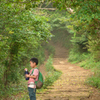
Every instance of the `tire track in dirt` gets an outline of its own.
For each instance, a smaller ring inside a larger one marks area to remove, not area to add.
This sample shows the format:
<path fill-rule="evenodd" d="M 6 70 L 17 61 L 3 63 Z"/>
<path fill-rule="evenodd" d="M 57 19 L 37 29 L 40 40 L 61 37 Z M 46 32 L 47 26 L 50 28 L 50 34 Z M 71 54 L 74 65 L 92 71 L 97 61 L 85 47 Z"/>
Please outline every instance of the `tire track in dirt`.
<path fill-rule="evenodd" d="M 37 97 L 37 100 L 100 100 L 100 96 L 98 90 L 89 86 L 88 86 L 85 84 L 84 83 L 87 78 L 88 77 L 93 74 L 92 73 L 90 70 L 87 70 L 73 64 L 70 64 L 67 59 L 67 57 L 68 51 L 64 48 L 58 44 L 58 47 L 56 44 L 55 49 L 55 53 L 53 65 L 55 69 L 59 70 L 63 73 L 62 74 L 58 80 L 54 82 L 55 83 L 51 86 L 49 86 L 46 92 L 39 94 L 41 95 Z M 97 95 L 94 95 L 95 94 Z"/>

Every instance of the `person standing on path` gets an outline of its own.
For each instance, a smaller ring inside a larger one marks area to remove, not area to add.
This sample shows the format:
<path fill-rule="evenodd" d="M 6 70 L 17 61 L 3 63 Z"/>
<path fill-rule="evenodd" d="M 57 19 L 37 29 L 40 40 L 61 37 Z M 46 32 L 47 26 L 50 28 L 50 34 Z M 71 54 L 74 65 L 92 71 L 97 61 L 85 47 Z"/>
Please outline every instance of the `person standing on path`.
<path fill-rule="evenodd" d="M 38 59 L 36 58 L 31 58 L 30 61 L 30 65 L 32 69 L 31 69 L 29 74 L 26 74 L 26 78 L 30 77 L 29 78 L 28 83 L 28 88 L 30 100 L 36 100 L 36 88 L 35 81 L 39 80 L 38 79 L 39 74 L 39 70 L 37 68 L 38 63 Z M 25 70 L 27 69 L 26 67 Z M 33 70 L 34 70 L 34 71 L 33 72 Z"/>

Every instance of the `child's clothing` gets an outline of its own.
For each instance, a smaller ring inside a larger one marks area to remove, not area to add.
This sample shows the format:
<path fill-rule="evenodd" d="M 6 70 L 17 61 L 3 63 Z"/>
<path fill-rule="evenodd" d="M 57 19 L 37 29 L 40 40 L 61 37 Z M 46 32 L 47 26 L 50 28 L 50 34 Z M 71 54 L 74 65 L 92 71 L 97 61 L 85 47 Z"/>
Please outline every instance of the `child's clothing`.
<path fill-rule="evenodd" d="M 38 77 L 35 78 L 37 79 L 29 78 L 28 83 L 28 88 L 30 99 L 31 100 L 36 100 L 36 90 L 35 79 L 37 82 L 39 74 L 39 70 L 37 69 L 32 69 L 31 70 L 29 74 L 33 76 L 33 75 Z M 33 74 L 32 72 L 34 70 Z"/>
<path fill-rule="evenodd" d="M 36 100 L 36 88 L 32 88 L 28 87 L 29 94 L 30 100 Z M 34 89 L 35 89 L 35 90 L 34 91 Z"/>

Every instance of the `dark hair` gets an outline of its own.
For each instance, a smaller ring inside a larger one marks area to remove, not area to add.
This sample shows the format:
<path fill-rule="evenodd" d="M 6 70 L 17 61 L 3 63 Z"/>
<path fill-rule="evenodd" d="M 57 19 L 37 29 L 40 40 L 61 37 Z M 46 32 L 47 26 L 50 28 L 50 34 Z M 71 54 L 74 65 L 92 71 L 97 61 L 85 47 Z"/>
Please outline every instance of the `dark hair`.
<path fill-rule="evenodd" d="M 38 64 L 38 59 L 36 58 L 31 58 L 30 61 L 32 61 L 34 63 L 35 62 L 37 66 Z"/>

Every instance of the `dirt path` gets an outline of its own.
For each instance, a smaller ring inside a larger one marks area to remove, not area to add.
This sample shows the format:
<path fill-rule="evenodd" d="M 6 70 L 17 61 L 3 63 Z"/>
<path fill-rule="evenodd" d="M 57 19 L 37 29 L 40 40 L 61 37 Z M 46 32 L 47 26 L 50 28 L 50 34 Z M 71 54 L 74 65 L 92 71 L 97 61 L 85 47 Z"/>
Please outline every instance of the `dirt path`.
<path fill-rule="evenodd" d="M 39 95 L 41 96 L 37 97 L 37 100 L 100 100 L 100 92 L 98 92 L 98 90 L 89 86 L 88 86 L 85 84 L 84 83 L 87 77 L 88 77 L 92 74 L 90 70 L 87 70 L 73 64 L 71 64 L 67 61 L 67 57 L 68 51 L 67 53 L 66 49 L 59 45 L 57 46 L 56 44 L 55 50 L 56 48 L 56 52 L 54 58 L 54 62 L 53 64 L 55 69 L 62 71 L 62 74 L 60 78 L 56 81 L 55 81 L 53 85 L 49 87 L 48 88 L 46 92 Z"/>

